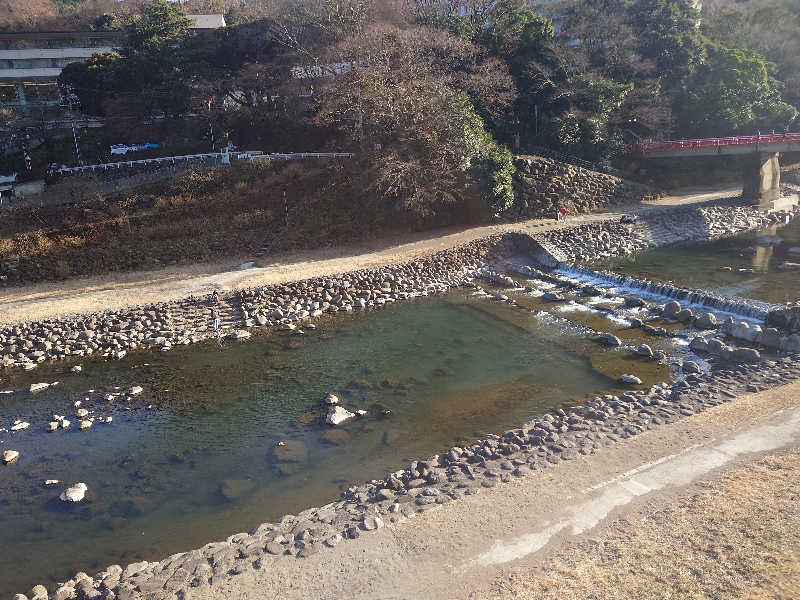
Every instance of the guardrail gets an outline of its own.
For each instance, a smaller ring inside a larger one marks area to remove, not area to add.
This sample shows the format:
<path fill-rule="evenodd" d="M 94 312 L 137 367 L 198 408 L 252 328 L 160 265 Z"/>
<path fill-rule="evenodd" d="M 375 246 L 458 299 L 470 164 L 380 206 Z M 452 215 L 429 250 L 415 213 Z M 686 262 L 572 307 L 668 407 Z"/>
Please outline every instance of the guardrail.
<path fill-rule="evenodd" d="M 251 158 L 261 160 L 298 160 L 314 158 L 352 158 L 356 155 L 352 153 L 272 153 L 268 154 L 262 154 Z"/>
<path fill-rule="evenodd" d="M 770 134 L 759 134 L 751 136 L 737 136 L 717 138 L 686 139 L 655 142 L 646 142 L 632 145 L 628 148 L 631 153 L 645 153 L 650 152 L 689 149 L 746 145 L 763 145 L 783 143 L 800 143 L 800 133 L 774 133 Z"/>
<path fill-rule="evenodd" d="M 71 174 L 83 172 L 106 171 L 126 167 L 149 166 L 160 166 L 166 164 L 172 164 L 194 160 L 213 159 L 218 159 L 222 162 L 225 155 L 234 160 L 248 160 L 256 156 L 262 155 L 263 151 L 240 151 L 242 152 L 219 153 L 208 153 L 144 159 L 129 161 L 122 161 L 74 167 L 64 167 L 56 171 L 61 174 Z"/>
<path fill-rule="evenodd" d="M 122 161 L 74 167 L 64 167 L 57 170 L 59 174 L 72 174 L 86 172 L 105 171 L 116 169 L 143 166 L 159 166 L 175 164 L 183 162 L 201 160 L 218 160 L 223 164 L 225 155 L 232 161 L 257 159 L 268 160 L 295 160 L 327 158 L 352 158 L 354 153 L 276 153 L 266 154 L 262 151 L 236 151 L 228 153 L 208 153 L 155 158 L 126 161 Z"/>

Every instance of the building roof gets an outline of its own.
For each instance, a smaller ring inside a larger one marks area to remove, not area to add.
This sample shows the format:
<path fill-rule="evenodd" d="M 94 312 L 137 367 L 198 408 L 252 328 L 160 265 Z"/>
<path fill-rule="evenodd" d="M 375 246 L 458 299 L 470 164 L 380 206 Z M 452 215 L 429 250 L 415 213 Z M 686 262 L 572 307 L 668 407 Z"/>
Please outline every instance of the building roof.
<path fill-rule="evenodd" d="M 221 28 L 227 26 L 223 14 L 196 14 L 194 15 L 186 15 L 187 18 L 192 20 L 193 24 L 189 27 L 192 29 L 199 30 L 205 30 Z"/>

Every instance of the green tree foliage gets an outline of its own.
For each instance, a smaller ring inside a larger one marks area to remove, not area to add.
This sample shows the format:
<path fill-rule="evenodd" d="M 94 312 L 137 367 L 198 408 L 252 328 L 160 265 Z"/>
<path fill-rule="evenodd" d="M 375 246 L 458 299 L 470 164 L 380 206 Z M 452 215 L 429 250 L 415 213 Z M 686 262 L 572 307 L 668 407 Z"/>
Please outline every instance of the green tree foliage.
<path fill-rule="evenodd" d="M 675 111 L 682 135 L 701 136 L 744 134 L 751 134 L 757 131 L 785 130 L 798 116 L 798 110 L 781 100 L 781 84 L 772 74 L 774 66 L 752 51 L 712 44 L 708 46 L 706 61 L 695 69 L 676 99 Z"/>
<path fill-rule="evenodd" d="M 642 58 L 653 63 L 657 72 L 664 79 L 667 88 L 677 85 L 690 73 L 693 67 L 702 58 L 702 41 L 699 29 L 700 15 L 691 0 L 634 0 L 630 5 L 628 11 L 628 21 L 637 39 L 639 52 Z"/>
<path fill-rule="evenodd" d="M 517 61 L 523 60 L 539 53 L 543 47 L 554 39 L 555 33 L 552 21 L 536 13 L 528 7 L 525 0 L 498 0 L 489 13 L 487 23 L 482 29 L 481 34 L 487 44 L 499 55 Z"/>
<path fill-rule="evenodd" d="M 188 107 L 189 89 L 187 84 L 186 55 L 181 51 L 181 44 L 187 40 L 191 21 L 185 17 L 180 7 L 165 0 L 153 0 L 143 5 L 141 14 L 127 16 L 122 25 L 125 36 L 118 53 L 95 56 L 85 63 L 69 65 L 61 74 L 59 81 L 74 88 L 80 99 L 84 111 L 90 114 L 104 114 L 110 102 L 130 114 L 145 115 L 160 112 L 172 115 L 181 113 Z"/>

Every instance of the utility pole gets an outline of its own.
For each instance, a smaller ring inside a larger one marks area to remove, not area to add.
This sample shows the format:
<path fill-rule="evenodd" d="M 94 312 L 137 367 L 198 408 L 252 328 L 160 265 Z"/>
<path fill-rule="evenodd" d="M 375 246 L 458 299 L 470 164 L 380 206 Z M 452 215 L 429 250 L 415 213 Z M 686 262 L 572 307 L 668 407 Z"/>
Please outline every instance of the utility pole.
<path fill-rule="evenodd" d="M 207 134 L 210 139 L 211 147 L 211 152 L 213 153 L 215 149 L 214 146 L 214 137 L 213 124 L 211 112 L 211 108 L 213 103 L 213 96 L 207 100 L 208 114 L 208 130 Z"/>
<path fill-rule="evenodd" d="M 69 86 L 62 89 L 62 94 L 67 103 L 67 108 L 70 121 L 73 138 L 76 162 L 77 166 L 84 166 L 84 164 L 80 151 L 77 132 L 74 119 L 73 107 L 73 103 L 77 101 L 77 97 Z"/>

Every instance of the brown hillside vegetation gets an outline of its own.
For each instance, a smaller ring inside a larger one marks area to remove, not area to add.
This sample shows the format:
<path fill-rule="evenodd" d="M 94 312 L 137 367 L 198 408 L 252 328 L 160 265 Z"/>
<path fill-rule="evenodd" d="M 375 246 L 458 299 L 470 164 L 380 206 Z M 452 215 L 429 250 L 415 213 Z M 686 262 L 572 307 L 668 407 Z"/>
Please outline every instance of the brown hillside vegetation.
<path fill-rule="evenodd" d="M 439 226 L 463 221 L 464 207 L 455 205 L 425 217 L 413 216 L 380 200 L 364 181 L 360 163 L 242 164 L 227 168 L 187 172 L 173 180 L 150 185 L 111 198 L 91 197 L 92 182 L 68 180 L 60 186 L 79 200 L 72 204 L 39 208 L 21 206 L 4 213 L 0 225 L 0 275 L 4 275 L 6 285 L 152 267 L 161 265 L 197 262 L 254 253 L 284 228 L 285 214 L 283 196 L 285 190 L 290 226 L 272 250 L 285 250 L 315 248 L 365 239 L 382 233 Z"/>

